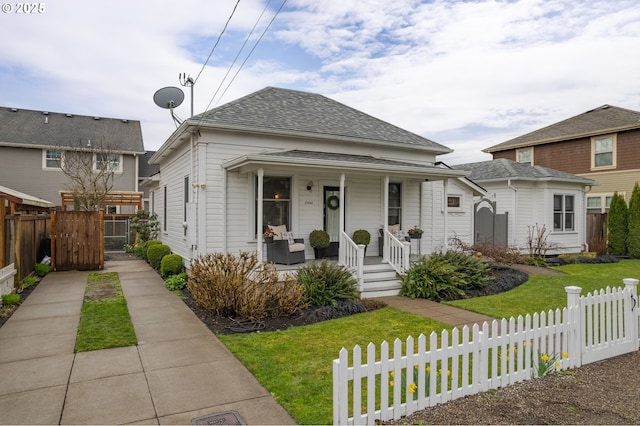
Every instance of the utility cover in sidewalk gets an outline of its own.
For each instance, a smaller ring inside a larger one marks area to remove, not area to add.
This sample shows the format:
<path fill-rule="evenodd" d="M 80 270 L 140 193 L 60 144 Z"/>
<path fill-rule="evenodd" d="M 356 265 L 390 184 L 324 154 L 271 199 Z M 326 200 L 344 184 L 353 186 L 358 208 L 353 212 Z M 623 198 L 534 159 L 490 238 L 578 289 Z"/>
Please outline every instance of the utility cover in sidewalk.
<path fill-rule="evenodd" d="M 240 416 L 238 412 L 234 411 L 227 411 L 218 413 L 204 416 L 202 416 L 192 420 L 192 425 L 247 425 L 244 421 Z"/>

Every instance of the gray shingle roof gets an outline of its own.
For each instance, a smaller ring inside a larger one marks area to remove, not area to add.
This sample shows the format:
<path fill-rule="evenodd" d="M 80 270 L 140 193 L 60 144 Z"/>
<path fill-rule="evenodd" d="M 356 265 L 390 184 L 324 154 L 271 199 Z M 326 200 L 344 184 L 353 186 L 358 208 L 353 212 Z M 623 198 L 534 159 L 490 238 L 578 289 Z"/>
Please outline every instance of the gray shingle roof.
<path fill-rule="evenodd" d="M 48 146 L 77 148 L 80 144 L 85 145 L 89 139 L 94 143 L 103 143 L 112 150 L 120 152 L 143 153 L 144 149 L 140 122 L 133 120 L 106 118 L 11 108 L 0 107 L 0 145 L 24 146 L 29 147 L 43 147 Z"/>
<path fill-rule="evenodd" d="M 157 151 L 148 151 L 139 157 L 138 156 L 139 164 L 139 177 L 141 178 L 148 177 L 152 176 L 160 171 L 160 166 L 157 164 L 149 164 L 148 161 L 153 155 Z"/>
<path fill-rule="evenodd" d="M 545 180 L 569 182 L 581 183 L 585 185 L 595 185 L 597 181 L 572 174 L 540 166 L 534 166 L 505 159 L 498 159 L 487 161 L 456 165 L 451 167 L 457 170 L 463 170 L 471 172 L 467 177 L 472 180 L 479 183 L 493 181 L 505 181 L 509 179 L 516 180 Z"/>
<path fill-rule="evenodd" d="M 548 126 L 482 150 L 489 153 L 526 146 L 535 145 L 595 135 L 636 128 L 640 128 L 640 112 L 609 105 L 605 105 Z"/>
<path fill-rule="evenodd" d="M 437 154 L 448 153 L 453 150 L 428 139 L 400 128 L 321 95 L 280 88 L 268 87 L 244 97 L 191 118 L 189 122 L 197 125 L 255 132 L 259 132 L 316 138 L 345 140 L 351 142 L 359 142 L 404 145 L 410 147 L 421 148 Z"/>

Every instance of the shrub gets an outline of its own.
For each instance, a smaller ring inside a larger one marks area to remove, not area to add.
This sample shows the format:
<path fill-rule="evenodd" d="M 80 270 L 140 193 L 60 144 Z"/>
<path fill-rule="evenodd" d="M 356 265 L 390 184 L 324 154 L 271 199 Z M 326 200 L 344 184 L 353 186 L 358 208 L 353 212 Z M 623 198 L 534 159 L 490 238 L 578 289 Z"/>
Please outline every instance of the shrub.
<path fill-rule="evenodd" d="M 524 263 L 524 257 L 517 248 L 508 246 L 502 246 L 493 244 L 490 240 L 479 241 L 472 245 L 464 243 L 463 241 L 455 237 L 452 242 L 453 246 L 465 252 L 478 253 L 482 256 L 492 259 L 496 263 L 514 264 Z"/>
<path fill-rule="evenodd" d="M 628 223 L 627 246 L 627 252 L 630 257 L 635 258 L 640 258 L 640 185 L 636 182 L 629 202 L 628 211 Z"/>
<path fill-rule="evenodd" d="M 611 200 L 607 221 L 608 232 L 607 237 L 607 252 L 612 255 L 618 255 L 623 256 L 627 254 L 627 248 L 628 212 L 627 204 L 622 196 L 615 192 Z"/>
<path fill-rule="evenodd" d="M 317 319 L 321 321 L 339 318 L 368 311 L 365 305 L 362 301 L 340 301 L 334 306 L 330 305 L 326 306 L 322 306 L 315 310 L 311 315 L 312 318 Z"/>
<path fill-rule="evenodd" d="M 51 270 L 51 266 L 47 264 L 37 263 L 34 268 L 35 272 L 39 277 L 43 277 L 47 275 Z"/>
<path fill-rule="evenodd" d="M 25 289 L 33 285 L 37 282 L 37 279 L 34 277 L 29 276 L 24 278 L 23 279 L 20 284 L 20 288 L 23 289 Z"/>
<path fill-rule="evenodd" d="M 182 290 L 186 285 L 187 281 L 186 277 L 186 273 L 183 272 L 178 274 L 172 275 L 165 279 L 165 284 L 166 288 L 172 291 L 177 290 Z"/>
<path fill-rule="evenodd" d="M 326 231 L 322 230 L 315 230 L 310 233 L 309 239 L 310 245 L 314 248 L 327 248 L 330 244 L 330 236 Z"/>
<path fill-rule="evenodd" d="M 155 270 L 159 270 L 161 265 L 161 261 L 164 256 L 170 254 L 170 247 L 166 245 L 162 244 L 154 244 L 147 249 L 147 258 L 148 262 Z"/>
<path fill-rule="evenodd" d="M 148 261 L 147 254 L 149 248 L 154 245 L 162 244 L 162 242 L 157 240 L 148 240 L 150 241 L 143 242 L 141 245 L 141 254 L 143 258 L 143 259 Z"/>
<path fill-rule="evenodd" d="M 15 305 L 19 303 L 20 301 L 20 294 L 13 293 L 9 293 L 9 294 L 2 295 L 2 299 L 3 305 Z"/>
<path fill-rule="evenodd" d="M 177 254 L 168 254 L 162 258 L 160 267 L 161 275 L 164 278 L 174 275 L 180 274 L 183 270 L 183 260 L 181 256 Z"/>
<path fill-rule="evenodd" d="M 337 263 L 324 260 L 319 264 L 315 264 L 307 265 L 299 269 L 297 273 L 297 281 L 305 288 L 305 301 L 313 306 L 322 306 L 329 305 L 336 306 L 338 302 L 356 300 L 358 297 L 358 285 L 357 281 L 346 267 Z"/>
<path fill-rule="evenodd" d="M 281 316 L 290 315 L 298 311 L 303 305 L 304 289 L 288 274 L 282 281 L 274 268 L 260 267 L 256 253 L 241 252 L 238 256 L 218 253 L 204 255 L 190 262 L 191 273 L 187 285 L 197 305 L 218 315 L 256 320 L 269 316 Z"/>
<path fill-rule="evenodd" d="M 370 234 L 367 230 L 361 229 L 354 231 L 352 240 L 357 244 L 365 245 L 366 246 L 370 244 L 370 240 L 371 238 Z"/>
<path fill-rule="evenodd" d="M 159 226 L 158 218 L 156 214 L 143 210 L 138 210 L 134 216 L 129 219 L 130 227 L 131 231 L 136 232 L 136 240 L 139 239 L 143 242 L 154 239 L 157 237 Z"/>
<path fill-rule="evenodd" d="M 465 291 L 484 287 L 489 279 L 489 267 L 478 259 L 460 252 L 450 251 L 446 253 L 436 253 L 429 257 L 421 257 L 403 277 L 401 295 L 416 298 L 423 298 L 437 301 L 457 299 L 465 295 Z"/>

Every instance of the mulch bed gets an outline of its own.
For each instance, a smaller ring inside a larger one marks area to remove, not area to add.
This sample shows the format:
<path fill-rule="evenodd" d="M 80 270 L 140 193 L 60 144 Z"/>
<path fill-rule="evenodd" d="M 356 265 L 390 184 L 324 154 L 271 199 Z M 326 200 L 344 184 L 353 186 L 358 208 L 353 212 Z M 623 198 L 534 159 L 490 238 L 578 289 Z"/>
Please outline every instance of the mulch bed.
<path fill-rule="evenodd" d="M 18 308 L 28 297 L 35 289 L 39 283 L 39 279 L 36 283 L 30 286 L 25 289 L 20 293 L 21 297 L 19 303 L 14 305 L 4 305 L 0 307 L 0 326 L 1 328 L 4 324 Z"/>

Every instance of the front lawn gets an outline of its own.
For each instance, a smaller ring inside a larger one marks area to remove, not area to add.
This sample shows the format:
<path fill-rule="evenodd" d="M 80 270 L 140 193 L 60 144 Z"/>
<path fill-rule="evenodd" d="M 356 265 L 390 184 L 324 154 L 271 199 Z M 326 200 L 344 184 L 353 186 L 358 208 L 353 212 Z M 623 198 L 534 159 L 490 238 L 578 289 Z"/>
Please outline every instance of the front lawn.
<path fill-rule="evenodd" d="M 567 275 L 532 275 L 527 282 L 507 292 L 495 295 L 451 301 L 446 304 L 497 318 L 507 318 L 565 307 L 567 298 L 564 288 L 568 286 L 581 286 L 583 295 L 603 288 L 623 286 L 622 278 L 640 278 L 640 260 L 623 260 L 618 263 L 600 264 L 573 264 L 552 268 Z"/>
<path fill-rule="evenodd" d="M 429 335 L 432 331 L 439 332 L 448 327 L 442 323 L 394 308 L 388 307 L 377 310 L 301 327 L 293 327 L 283 331 L 235 335 L 218 335 L 219 339 L 242 361 L 259 381 L 292 416 L 300 424 L 332 424 L 333 407 L 332 394 L 332 361 L 339 357 L 339 351 L 344 347 L 351 351 L 355 345 L 360 345 L 366 354 L 366 346 L 371 342 L 378 345 L 386 339 L 390 344 L 397 338 L 404 340 L 409 336 L 417 337 L 421 334 Z"/>

